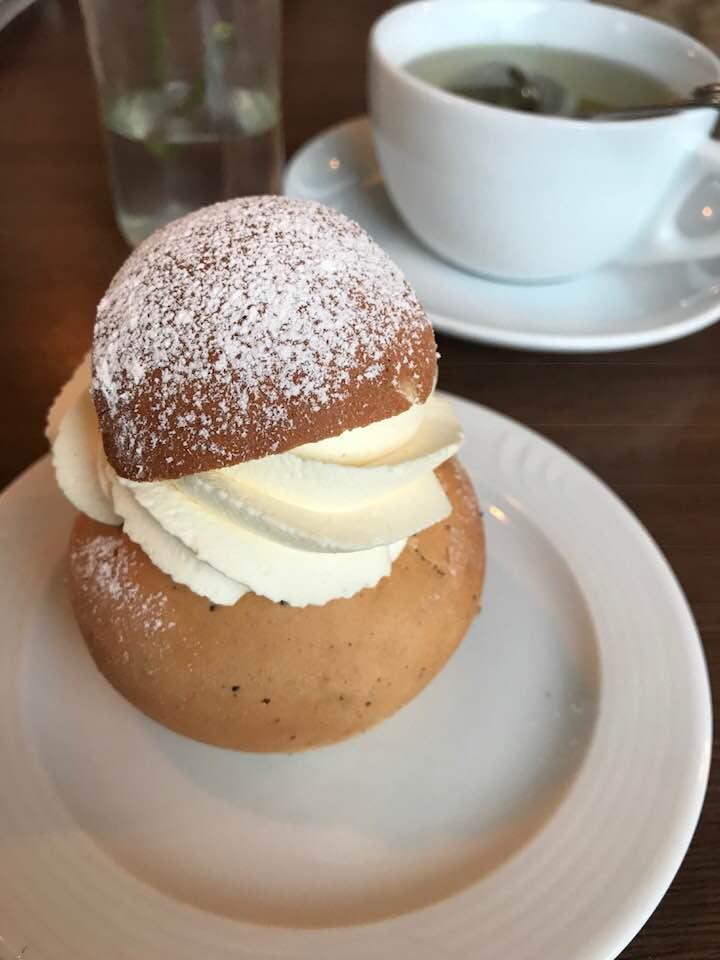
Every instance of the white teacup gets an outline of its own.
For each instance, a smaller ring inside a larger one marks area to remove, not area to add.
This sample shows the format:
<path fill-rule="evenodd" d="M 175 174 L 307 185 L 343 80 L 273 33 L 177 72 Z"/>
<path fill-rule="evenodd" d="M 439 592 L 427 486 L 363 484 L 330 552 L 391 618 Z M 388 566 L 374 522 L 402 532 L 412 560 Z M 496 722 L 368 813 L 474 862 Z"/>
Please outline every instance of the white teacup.
<path fill-rule="evenodd" d="M 370 37 L 370 113 L 376 148 L 389 193 L 402 217 L 420 239 L 440 256 L 468 270 L 511 281 L 548 281 L 578 274 L 620 257 L 651 261 L 720 256 L 720 242 L 714 237 L 686 237 L 677 229 L 676 216 L 683 199 L 707 172 L 720 174 L 720 145 L 708 139 L 717 117 L 714 109 L 698 109 L 660 118 L 597 122 L 526 114 L 472 101 L 428 84 L 407 72 L 405 65 L 425 53 L 477 44 L 496 46 L 540 44 L 618 60 L 659 79 L 682 99 L 698 85 L 720 81 L 720 60 L 711 51 L 681 32 L 641 16 L 597 4 L 553 0 L 421 0 L 392 9 L 375 24 Z"/>

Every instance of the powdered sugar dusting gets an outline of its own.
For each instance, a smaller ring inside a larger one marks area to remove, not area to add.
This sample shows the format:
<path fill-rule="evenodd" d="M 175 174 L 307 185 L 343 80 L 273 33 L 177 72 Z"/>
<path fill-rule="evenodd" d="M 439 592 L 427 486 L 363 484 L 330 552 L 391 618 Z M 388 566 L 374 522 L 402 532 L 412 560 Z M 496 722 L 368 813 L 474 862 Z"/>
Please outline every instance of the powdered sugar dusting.
<path fill-rule="evenodd" d="M 118 621 L 125 617 L 142 625 L 146 635 L 161 633 L 174 627 L 175 623 L 166 619 L 167 596 L 161 592 L 146 594 L 142 592 L 135 578 L 139 565 L 132 547 L 117 536 L 99 535 L 75 545 L 71 557 L 72 563 L 79 576 L 80 589 L 92 604 L 104 603 L 111 598 Z"/>
<path fill-rule="evenodd" d="M 267 454 L 277 451 L 300 411 L 318 412 L 348 398 L 361 382 L 369 389 L 385 373 L 401 394 L 411 399 L 420 395 L 430 324 L 401 272 L 361 228 L 337 212 L 316 203 L 280 197 L 250 197 L 214 205 L 187 216 L 151 236 L 123 265 L 99 306 L 93 348 L 93 391 L 102 426 L 109 428 L 124 474 L 142 480 L 147 463 L 166 463 L 168 475 L 181 476 L 200 452 L 209 453 L 219 466 L 238 461 L 237 437 L 252 429 Z"/>

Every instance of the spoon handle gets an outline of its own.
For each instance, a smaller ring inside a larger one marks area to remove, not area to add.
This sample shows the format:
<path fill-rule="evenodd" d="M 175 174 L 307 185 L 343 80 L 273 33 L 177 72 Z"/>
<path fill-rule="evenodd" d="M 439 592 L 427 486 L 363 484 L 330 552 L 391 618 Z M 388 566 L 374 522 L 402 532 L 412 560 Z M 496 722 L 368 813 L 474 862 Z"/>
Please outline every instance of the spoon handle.
<path fill-rule="evenodd" d="M 600 113 L 596 113 L 583 119 L 598 121 L 628 120 L 667 116 L 686 109 L 703 108 L 709 108 L 720 109 L 720 105 L 696 100 L 686 100 L 684 101 L 676 101 L 671 104 L 657 105 L 650 105 Z"/>
<path fill-rule="evenodd" d="M 710 83 L 695 88 L 691 98 L 660 105 L 652 105 L 633 107 L 620 110 L 597 113 L 584 118 L 595 121 L 629 120 L 664 116 L 668 116 L 685 109 L 692 109 L 700 107 L 708 107 L 720 109 L 720 83 Z"/>

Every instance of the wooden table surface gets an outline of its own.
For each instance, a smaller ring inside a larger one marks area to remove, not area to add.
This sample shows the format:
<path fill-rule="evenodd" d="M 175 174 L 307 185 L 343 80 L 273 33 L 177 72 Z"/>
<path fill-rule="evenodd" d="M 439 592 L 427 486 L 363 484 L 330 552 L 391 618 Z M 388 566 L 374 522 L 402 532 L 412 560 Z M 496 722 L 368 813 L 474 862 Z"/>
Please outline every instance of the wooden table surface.
<path fill-rule="evenodd" d="M 96 115 L 93 84 L 74 0 L 41 0 L 0 34 L 0 413 L 3 428 L 0 446 L 0 487 L 46 451 L 42 425 L 49 403 L 88 345 L 96 302 L 128 250 L 115 227 Z M 720 688 L 720 331 L 720 324 L 682 341 L 642 351 L 604 355 L 556 356 L 498 350 L 440 336 L 441 387 L 481 402 L 523 422 L 564 447 L 595 471 L 630 505 L 664 550 L 687 594 L 702 633 L 710 672 Z M 371 20 L 392 3 L 374 0 L 285 0 L 285 99 L 287 144 L 289 154 L 320 129 L 364 110 L 365 41 Z M 626 960 L 709 960 L 720 957 L 720 766 L 716 762 L 701 822 L 687 857 L 671 889 L 642 932 L 621 956 Z M 634 5 L 686 28 L 720 50 L 720 10 L 712 0 L 639 0 Z"/>

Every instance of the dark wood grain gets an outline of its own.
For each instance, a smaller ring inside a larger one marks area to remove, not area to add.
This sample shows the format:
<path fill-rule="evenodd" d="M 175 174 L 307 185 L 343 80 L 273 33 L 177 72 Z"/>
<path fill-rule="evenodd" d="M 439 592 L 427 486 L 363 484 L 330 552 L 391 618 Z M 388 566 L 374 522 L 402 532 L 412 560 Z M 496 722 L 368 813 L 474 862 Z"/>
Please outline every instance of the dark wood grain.
<path fill-rule="evenodd" d="M 3 430 L 0 448 L 0 486 L 45 452 L 43 425 L 47 406 L 88 343 L 96 301 L 128 251 L 114 224 L 97 121 L 93 85 L 74 0 L 41 0 L 0 34 L 0 406 Z M 528 424 L 572 452 L 617 491 L 643 521 L 665 551 L 688 596 L 701 629 L 711 674 L 720 680 L 720 325 L 682 341 L 642 351 L 587 358 L 516 353 L 439 338 L 443 357 L 441 386 L 497 409 Z M 377 0 L 285 0 L 285 98 L 287 143 L 290 152 L 323 127 L 364 111 L 365 42 L 370 22 L 391 3 Z M 717 960 L 720 956 L 720 766 L 715 765 L 701 824 L 676 881 L 648 924 L 622 955 L 625 960 Z M 698 34 L 710 44 L 720 48 L 720 7 L 712 0 L 637 0 L 637 7 Z"/>

